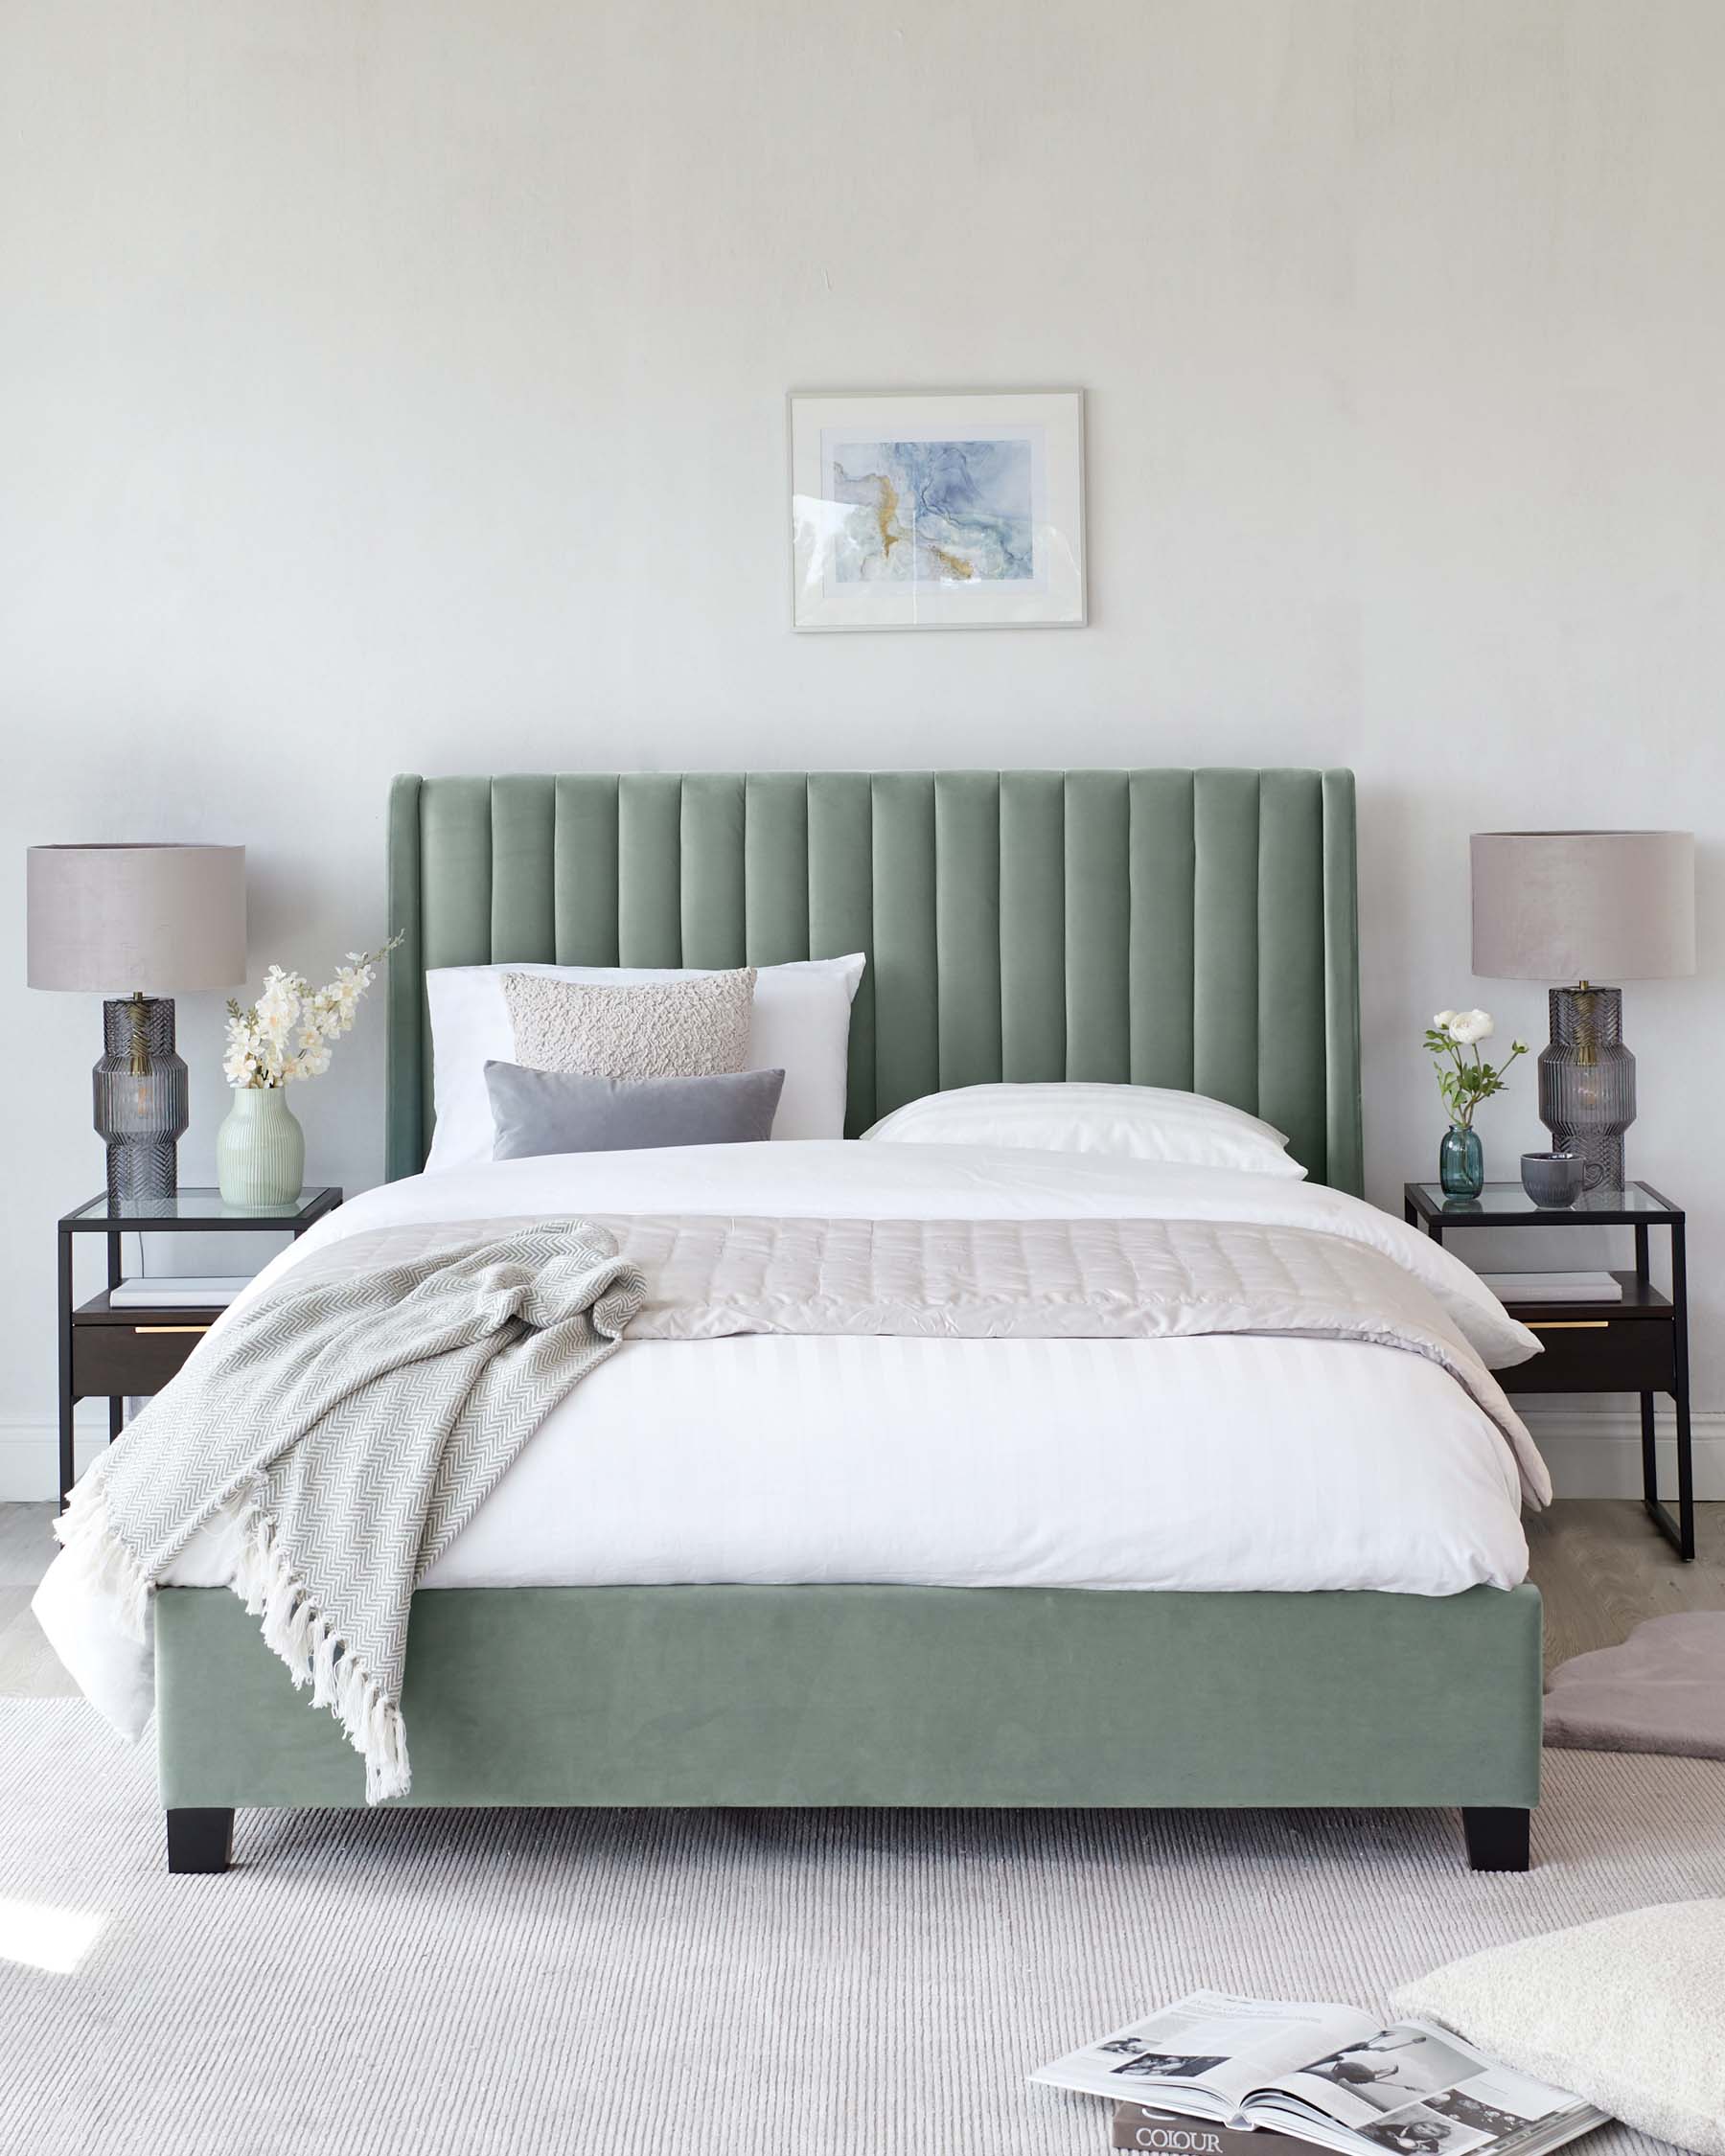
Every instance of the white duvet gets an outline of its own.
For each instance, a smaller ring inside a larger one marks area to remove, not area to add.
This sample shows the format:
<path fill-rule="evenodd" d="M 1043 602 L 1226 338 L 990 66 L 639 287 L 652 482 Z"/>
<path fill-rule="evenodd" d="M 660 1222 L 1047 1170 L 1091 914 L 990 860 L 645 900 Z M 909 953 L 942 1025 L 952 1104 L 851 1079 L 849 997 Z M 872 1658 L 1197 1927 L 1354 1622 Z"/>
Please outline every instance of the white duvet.
<path fill-rule="evenodd" d="M 551 1414 L 423 1586 L 846 1581 L 1131 1590 L 1381 1590 L 1437 1595 L 1526 1576 L 1517 1464 L 1504 1436 L 1439 1365 L 1405 1351 L 1354 1342 L 1230 1335 L 1144 1341 L 948 1340 L 749 1336 L 694 1342 L 629 1342 Z M 1387 1214 L 1322 1186 L 1233 1171 L 1017 1150 L 816 1141 L 525 1158 L 419 1176 L 368 1192 L 327 1218 L 259 1275 L 236 1310 L 322 1246 L 382 1227 L 596 1211 L 880 1218 L 1153 1218 L 1252 1221 L 1322 1230 L 1377 1249 L 1420 1282 L 1491 1367 L 1526 1361 L 1538 1344 L 1454 1256 Z M 94 1695 L 109 1650 L 56 1566 L 44 1585 L 43 1615 L 60 1650 Z M 219 1524 L 191 1545 L 170 1575 L 177 1585 L 221 1584 L 233 1562 Z M 112 1686 L 135 1692 L 137 1673 L 111 1668 Z"/>
<path fill-rule="evenodd" d="M 1412 1355 L 1350 1342 L 1268 1338 L 1094 1342 L 752 1338 L 628 1346 L 549 1419 L 426 1585 L 853 1580 L 1167 1589 L 1375 1587 L 1429 1594 L 1520 1580 L 1526 1568 L 1515 1464 L 1503 1438 L 1444 1372 Z M 277 1259 L 246 1294 L 254 1296 L 317 1248 L 380 1227 L 542 1213 L 671 1211 L 884 1218 L 1146 1217 L 1247 1220 L 1321 1228 L 1376 1248 L 1422 1281 L 1490 1366 L 1525 1361 L 1538 1344 L 1454 1256 L 1381 1211 L 1314 1183 L 1089 1156 L 833 1142 L 688 1148 L 486 1163 L 380 1187 L 346 1204 Z"/>

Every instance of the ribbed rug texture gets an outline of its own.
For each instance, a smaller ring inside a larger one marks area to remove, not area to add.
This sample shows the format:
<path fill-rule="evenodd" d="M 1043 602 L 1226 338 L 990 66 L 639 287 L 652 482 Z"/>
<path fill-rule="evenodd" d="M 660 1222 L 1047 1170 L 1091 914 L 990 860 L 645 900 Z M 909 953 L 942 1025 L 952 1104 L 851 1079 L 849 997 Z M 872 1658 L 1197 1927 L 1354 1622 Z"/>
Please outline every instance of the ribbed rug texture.
<path fill-rule="evenodd" d="M 1102 2156 L 1108 2107 L 1023 2084 L 1030 2067 L 1198 1984 L 1381 2007 L 1398 1984 L 1472 1949 L 1651 1902 L 1725 1892 L 1725 1765 L 1694 1758 L 1551 1754 L 1530 1875 L 1470 1875 L 1455 1813 L 242 1812 L 231 1874 L 169 1877 L 150 1748 L 128 1749 L 80 1701 L 0 1701 L 0 1957 L 77 1917 L 97 1922 L 80 1960 L 65 1973 L 0 1958 L 0 2151 L 9 2156 L 929 2156 L 947 2150 Z M 1660 2146 L 1615 2125 L 1584 2145 L 1596 2156 Z"/>

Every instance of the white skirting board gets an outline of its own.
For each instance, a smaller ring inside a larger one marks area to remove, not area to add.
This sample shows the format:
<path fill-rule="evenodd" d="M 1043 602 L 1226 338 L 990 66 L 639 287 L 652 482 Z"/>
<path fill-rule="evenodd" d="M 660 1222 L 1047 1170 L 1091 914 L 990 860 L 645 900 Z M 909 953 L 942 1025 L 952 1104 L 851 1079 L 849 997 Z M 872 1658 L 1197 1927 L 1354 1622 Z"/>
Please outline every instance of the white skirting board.
<path fill-rule="evenodd" d="M 1641 1493 L 1640 1425 L 1638 1408 L 1628 1403 L 1584 1409 L 1530 1403 L 1523 1412 L 1548 1461 L 1558 1496 L 1580 1498 L 1629 1498 Z M 58 1436 L 51 1423 L 0 1424 L 0 1502 L 29 1502 L 54 1498 Z M 1695 1496 L 1703 1500 L 1725 1500 L 1725 1409 L 1693 1414 Z M 106 1441 L 105 1406 L 87 1422 L 80 1414 L 76 1456 L 80 1473 Z M 1675 1467 L 1669 1409 L 1660 1409 L 1660 1493 L 1669 1501 L 1675 1494 Z"/>
<path fill-rule="evenodd" d="M 1579 1498 L 1639 1498 L 1642 1488 L 1640 1410 L 1632 1399 L 1586 1408 L 1530 1404 L 1521 1411 L 1547 1461 L 1557 1496 Z M 1700 1500 L 1725 1500 L 1725 1411 L 1691 1411 L 1691 1434 L 1695 1497 Z M 1663 1404 L 1657 1413 L 1660 1496 L 1674 1503 L 1676 1474 L 1671 1411 Z"/>
<path fill-rule="evenodd" d="M 58 1432 L 53 1424 L 0 1424 L 0 1502 L 29 1502 L 54 1499 L 56 1492 Z M 100 1418 L 87 1422 L 80 1413 L 74 1455 L 80 1474 L 107 1443 L 104 1402 Z"/>

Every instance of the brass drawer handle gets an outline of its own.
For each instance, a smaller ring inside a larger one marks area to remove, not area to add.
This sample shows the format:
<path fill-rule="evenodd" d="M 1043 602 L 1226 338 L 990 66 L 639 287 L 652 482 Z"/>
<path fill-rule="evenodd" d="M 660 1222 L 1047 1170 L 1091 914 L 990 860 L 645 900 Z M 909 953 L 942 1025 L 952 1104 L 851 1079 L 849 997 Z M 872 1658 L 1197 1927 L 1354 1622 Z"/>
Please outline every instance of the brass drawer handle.
<path fill-rule="evenodd" d="M 1536 1331 L 1569 1329 L 1608 1329 L 1610 1320 L 1548 1320 L 1548 1321 L 1528 1321 L 1528 1329 Z"/>
<path fill-rule="evenodd" d="M 134 1335 L 202 1335 L 211 1329 L 209 1323 L 201 1324 L 154 1324 L 137 1325 L 132 1328 Z"/>

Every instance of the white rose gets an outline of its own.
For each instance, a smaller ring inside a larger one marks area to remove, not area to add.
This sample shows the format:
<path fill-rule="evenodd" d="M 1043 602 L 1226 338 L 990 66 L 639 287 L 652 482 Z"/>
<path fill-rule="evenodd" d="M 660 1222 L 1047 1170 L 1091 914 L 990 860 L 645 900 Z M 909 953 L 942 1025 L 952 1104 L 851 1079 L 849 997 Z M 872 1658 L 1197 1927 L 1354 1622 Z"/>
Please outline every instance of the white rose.
<path fill-rule="evenodd" d="M 1432 1024 L 1437 1030 L 1447 1030 L 1459 1015 L 1453 1010 L 1445 1008 L 1433 1016 Z"/>
<path fill-rule="evenodd" d="M 1494 1021 L 1489 1014 L 1482 1010 L 1477 1009 L 1453 1016 L 1448 1028 L 1451 1037 L 1460 1044 L 1475 1044 L 1491 1036 L 1495 1029 Z"/>

